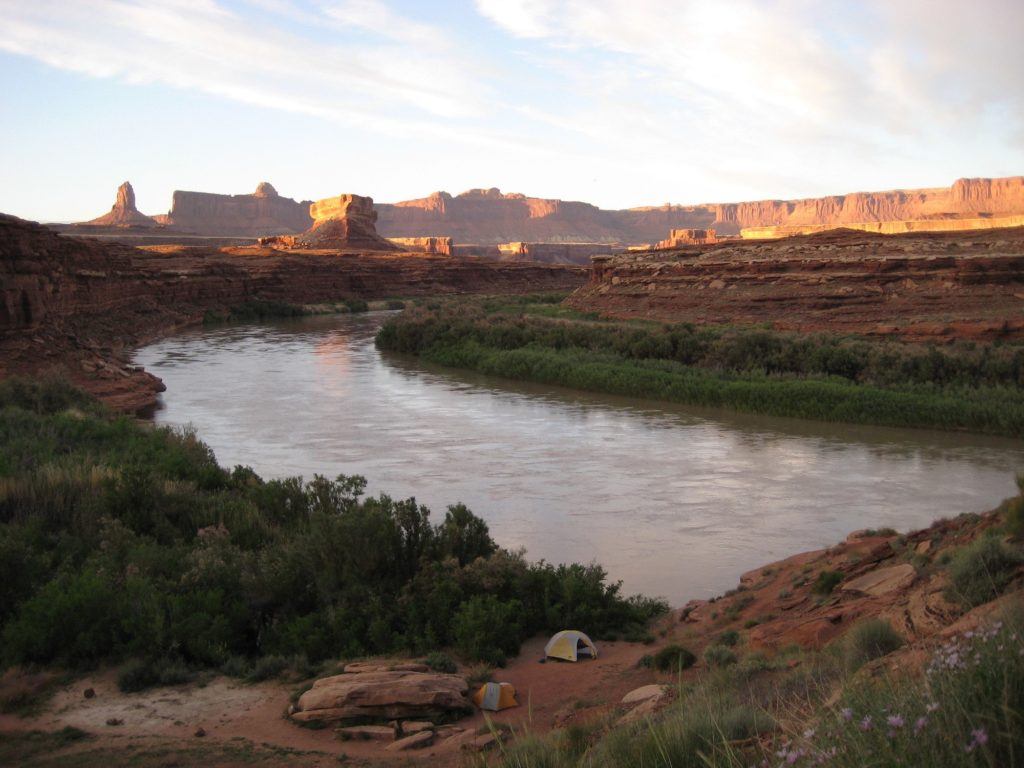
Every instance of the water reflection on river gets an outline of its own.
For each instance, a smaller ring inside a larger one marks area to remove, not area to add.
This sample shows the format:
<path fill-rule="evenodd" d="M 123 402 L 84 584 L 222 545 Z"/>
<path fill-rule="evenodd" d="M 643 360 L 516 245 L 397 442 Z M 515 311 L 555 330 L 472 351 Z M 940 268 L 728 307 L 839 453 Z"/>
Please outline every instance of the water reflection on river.
<path fill-rule="evenodd" d="M 362 474 L 368 478 L 370 491 L 415 497 L 441 518 L 445 505 L 460 500 L 488 521 L 493 535 L 504 547 L 526 547 L 532 559 L 598 561 L 629 590 L 662 595 L 676 603 L 733 587 L 742 571 L 790 554 L 835 543 L 853 528 L 891 526 L 904 530 L 925 526 L 937 517 L 989 509 L 1014 490 L 1013 472 L 1024 465 L 1024 444 L 1013 440 L 922 431 L 836 425 L 711 411 L 513 382 L 424 365 L 414 359 L 378 353 L 372 339 L 385 313 L 309 318 L 271 324 L 221 327 L 182 334 L 139 350 L 136 360 L 167 383 L 158 423 L 194 424 L 223 465 L 248 464 L 264 476 Z"/>

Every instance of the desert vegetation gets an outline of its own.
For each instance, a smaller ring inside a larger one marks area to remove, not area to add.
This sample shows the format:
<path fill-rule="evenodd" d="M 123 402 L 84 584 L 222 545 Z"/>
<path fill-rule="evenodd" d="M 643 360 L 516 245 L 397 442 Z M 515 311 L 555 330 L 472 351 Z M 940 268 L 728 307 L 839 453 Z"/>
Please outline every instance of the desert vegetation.
<path fill-rule="evenodd" d="M 109 414 L 98 403 L 63 382 L 10 379 L 0 384 L 0 650 L 3 665 L 56 664 L 74 668 L 132 660 L 122 671 L 122 686 L 129 690 L 186 679 L 197 669 L 217 669 L 254 679 L 272 676 L 290 664 L 305 668 L 323 660 L 396 652 L 423 655 L 449 646 L 466 660 L 500 664 L 528 636 L 568 624 L 584 626 L 596 636 L 644 634 L 647 621 L 667 609 L 661 600 L 624 596 L 599 565 L 531 563 L 522 552 L 505 551 L 491 539 L 486 523 L 461 504 L 453 504 L 437 524 L 416 500 L 366 496 L 362 477 L 263 480 L 248 468 L 223 469 L 193 432 L 149 428 Z M 450 660 L 434 655 L 431 666 L 447 668 Z"/>
<path fill-rule="evenodd" d="M 526 736 L 503 750 L 499 764 L 508 768 L 550 767 L 743 768 L 750 766 L 836 766 L 846 768 L 913 766 L 1019 766 L 1024 750 L 1024 618 L 1018 606 L 993 617 L 974 630 L 964 630 L 933 648 L 923 671 L 858 673 L 845 662 L 855 652 L 860 664 L 899 649 L 902 642 L 885 622 L 871 621 L 822 651 L 801 653 L 781 669 L 767 664 L 712 664 L 695 680 L 677 684 L 675 701 L 656 717 L 624 725 L 598 719 L 570 734 L 569 728 L 544 737 Z"/>
<path fill-rule="evenodd" d="M 822 333 L 798 334 L 755 327 L 724 327 L 638 322 L 602 322 L 559 305 L 553 295 L 532 298 L 438 302 L 411 309 L 386 323 L 376 339 L 381 349 L 418 355 L 433 362 L 501 376 L 623 395 L 777 415 L 846 422 L 976 431 L 1018 436 L 1024 433 L 1024 346 L 959 342 L 941 347 Z"/>

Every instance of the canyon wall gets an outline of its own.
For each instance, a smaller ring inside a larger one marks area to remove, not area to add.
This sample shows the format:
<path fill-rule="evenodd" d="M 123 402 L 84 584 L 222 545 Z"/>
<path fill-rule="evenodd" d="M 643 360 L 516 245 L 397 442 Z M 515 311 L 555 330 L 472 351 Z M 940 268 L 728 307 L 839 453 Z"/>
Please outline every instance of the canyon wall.
<path fill-rule="evenodd" d="M 230 195 L 176 190 L 173 194 L 171 209 L 167 215 L 155 217 L 157 221 L 180 233 L 227 237 L 256 237 L 303 232 L 314 223 L 309 211 L 311 201 L 298 202 L 293 199 L 280 196 L 271 184 L 262 181 L 252 195 Z"/>
<path fill-rule="evenodd" d="M 423 254 L 399 253 L 348 254 L 276 250 L 268 247 L 224 248 L 169 246 L 141 249 L 97 240 L 62 236 L 43 226 L 0 214 L 0 377 L 55 368 L 118 409 L 132 411 L 151 404 L 162 387 L 161 381 L 129 364 L 131 346 L 201 321 L 208 310 L 222 312 L 250 300 L 271 300 L 297 304 L 331 303 L 350 298 L 376 299 L 464 293 L 498 294 L 573 290 L 587 279 L 584 268 L 466 260 Z"/>
<path fill-rule="evenodd" d="M 1024 228 L 953 233 L 914 233 L 890 236 L 846 230 L 768 241 L 731 241 L 708 246 L 594 258 L 590 282 L 568 299 L 572 307 L 613 317 L 716 324 L 770 324 L 781 329 L 891 335 L 917 340 L 1024 338 Z"/>
<path fill-rule="evenodd" d="M 855 223 L 977 219 L 1024 214 L 1024 176 L 995 179 L 960 179 L 950 187 L 850 194 L 799 200 L 767 200 L 725 204 L 673 205 L 607 211 L 586 203 L 526 197 L 520 194 L 503 194 L 498 189 L 474 190 L 455 196 L 440 191 L 425 198 L 392 204 L 378 204 L 378 230 L 386 237 L 415 237 L 429 234 L 453 237 L 459 243 L 495 244 L 515 241 L 544 242 L 647 243 L 661 241 L 671 229 L 714 229 L 721 235 L 738 235 L 743 228 L 816 225 L 833 228 Z"/>

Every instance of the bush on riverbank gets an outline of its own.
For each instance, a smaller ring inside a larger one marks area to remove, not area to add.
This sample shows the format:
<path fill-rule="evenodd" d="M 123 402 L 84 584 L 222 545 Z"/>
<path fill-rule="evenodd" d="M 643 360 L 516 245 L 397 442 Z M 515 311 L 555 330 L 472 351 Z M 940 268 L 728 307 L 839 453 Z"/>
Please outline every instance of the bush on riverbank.
<path fill-rule="evenodd" d="M 193 432 L 148 428 L 104 414 L 101 407 L 62 383 L 0 382 L 0 651 L 4 665 L 23 663 L 86 665 L 137 657 L 147 662 L 132 673 L 128 685 L 160 677 L 159 670 L 209 668 L 270 655 L 313 660 L 405 651 L 421 653 L 458 643 L 474 657 L 490 658 L 514 652 L 525 637 L 575 622 L 597 636 L 629 631 L 667 608 L 662 601 L 623 597 L 599 566 L 536 564 L 496 546 L 484 522 L 460 504 L 450 507 L 442 523 L 431 524 L 429 509 L 411 500 L 364 496 L 365 480 L 358 477 L 264 480 L 247 468 L 223 469 Z M 499 649 L 474 619 L 474 607 L 486 599 L 501 607 L 487 613 L 504 631 Z"/>
<path fill-rule="evenodd" d="M 522 307 L 466 302 L 409 310 L 385 323 L 376 339 L 381 349 L 419 355 L 433 362 L 501 376 L 622 395 L 771 414 L 836 421 L 977 431 L 1024 436 L 1024 347 L 962 344 L 944 348 L 821 334 L 802 335 L 765 330 L 636 323 L 587 322 L 520 311 Z"/>

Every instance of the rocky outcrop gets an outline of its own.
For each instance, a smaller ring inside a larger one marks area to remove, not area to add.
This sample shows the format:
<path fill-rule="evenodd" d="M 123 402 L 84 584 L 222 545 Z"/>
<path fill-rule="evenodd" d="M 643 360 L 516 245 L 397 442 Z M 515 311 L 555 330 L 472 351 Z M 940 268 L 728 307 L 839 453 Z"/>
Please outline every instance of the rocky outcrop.
<path fill-rule="evenodd" d="M 118 187 L 115 202 L 110 211 L 104 215 L 84 223 L 79 226 L 124 228 L 133 227 L 156 227 L 159 223 L 153 218 L 145 215 L 137 210 L 134 190 L 129 182 L 125 181 Z"/>
<path fill-rule="evenodd" d="M 454 254 L 454 245 L 452 237 L 430 237 L 419 237 L 387 238 L 393 243 L 403 249 L 412 251 L 451 256 Z"/>
<path fill-rule="evenodd" d="M 309 211 L 310 201 L 297 202 L 293 199 L 280 196 L 271 184 L 262 181 L 252 195 L 230 195 L 176 190 L 172 197 L 172 205 L 168 214 L 157 219 L 173 230 L 182 233 L 220 237 L 256 237 L 303 232 L 313 224 Z"/>
<path fill-rule="evenodd" d="M 0 376 L 59 368 L 73 380 L 118 410 L 133 411 L 151 405 L 164 385 L 156 378 L 130 364 L 132 346 L 202 320 L 207 310 L 220 313 L 251 300 L 271 300 L 303 305 L 331 303 L 349 298 L 376 299 L 462 293 L 519 293 L 576 289 L 585 279 L 584 269 L 540 264 L 511 264 L 419 254 L 309 253 L 254 246 L 230 248 L 164 246 L 141 249 L 89 239 L 62 236 L 38 224 L 0 214 Z"/>
<path fill-rule="evenodd" d="M 607 255 L 622 252 L 624 248 L 616 245 L 599 243 L 542 243 L 512 242 L 498 245 L 499 259 L 511 261 L 534 261 L 546 263 L 587 265 L 594 255 Z"/>
<path fill-rule="evenodd" d="M 391 251 L 402 250 L 399 246 L 377 234 L 375 224 L 377 217 L 372 198 L 353 194 L 345 194 L 311 203 L 309 212 L 313 220 L 312 227 L 294 240 L 296 247 L 315 249 L 343 250 L 350 249 L 381 251 Z"/>
<path fill-rule="evenodd" d="M 677 248 L 687 245 L 704 245 L 718 243 L 717 232 L 713 229 L 694 229 L 675 229 L 671 230 L 667 239 L 659 242 L 653 247 L 656 249 L 666 249 Z"/>
<path fill-rule="evenodd" d="M 498 189 L 474 190 L 455 196 L 440 191 L 421 199 L 378 206 L 380 232 L 387 237 L 415 237 L 427 232 L 453 237 L 459 243 L 496 244 L 506 242 L 598 242 L 636 244 L 660 241 L 669 229 L 715 229 L 721 235 L 738 235 L 743 228 L 819 225 L 828 228 L 876 222 L 931 222 L 960 219 L 985 219 L 1024 214 L 1024 176 L 995 179 L 959 179 L 951 187 L 858 193 L 817 198 L 647 207 L 619 210 L 603 210 L 587 203 L 528 197 L 520 194 L 502 194 Z"/>
<path fill-rule="evenodd" d="M 472 712 L 472 707 L 467 697 L 468 685 L 465 679 L 456 675 L 435 673 L 387 671 L 337 675 L 317 680 L 311 689 L 302 694 L 291 717 L 296 721 L 326 723 L 362 719 L 385 720 L 397 718 L 432 717 L 445 717 Z"/>
<path fill-rule="evenodd" d="M 771 323 L 781 329 L 862 333 L 931 340 L 1024 338 L 1024 228 L 957 233 L 916 233 L 889 237 L 846 230 L 775 241 L 732 241 L 709 246 L 691 246 L 672 251 L 631 253 L 593 259 L 590 282 L 568 299 L 573 307 L 614 317 L 729 324 Z"/>

